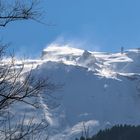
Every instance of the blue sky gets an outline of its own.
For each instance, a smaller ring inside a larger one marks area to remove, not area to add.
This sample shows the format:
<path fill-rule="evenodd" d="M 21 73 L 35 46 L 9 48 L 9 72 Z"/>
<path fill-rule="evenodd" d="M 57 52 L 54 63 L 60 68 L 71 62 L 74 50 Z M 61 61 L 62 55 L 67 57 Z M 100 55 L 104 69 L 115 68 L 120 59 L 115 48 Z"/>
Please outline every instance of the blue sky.
<path fill-rule="evenodd" d="M 54 23 L 56 26 L 47 26 L 37 23 L 33 21 L 27 21 L 11 23 L 5 28 L 1 28 L 0 33 L 1 31 L 1 38 L 6 42 L 11 42 L 11 48 L 15 50 L 19 54 L 17 55 L 24 54 L 31 56 L 36 56 L 40 54 L 43 48 L 47 47 L 47 44 L 51 43 L 56 40 L 63 40 L 64 43 L 71 42 L 75 42 L 75 46 L 76 48 L 78 43 L 82 44 L 78 47 L 90 50 L 111 51 L 119 51 L 121 46 L 124 46 L 124 48 L 133 48 L 140 47 L 140 0 L 42 0 L 42 4 L 41 6 L 44 11 L 47 11 L 43 15 L 42 21 L 46 23 Z"/>

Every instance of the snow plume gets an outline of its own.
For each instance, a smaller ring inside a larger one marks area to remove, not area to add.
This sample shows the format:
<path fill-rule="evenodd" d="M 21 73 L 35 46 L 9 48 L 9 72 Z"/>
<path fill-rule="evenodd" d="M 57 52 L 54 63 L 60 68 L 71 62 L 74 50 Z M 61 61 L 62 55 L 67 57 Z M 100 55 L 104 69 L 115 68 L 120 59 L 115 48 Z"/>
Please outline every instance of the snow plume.
<path fill-rule="evenodd" d="M 64 39 L 62 38 L 60 38 L 55 41 L 47 46 L 48 47 L 44 49 L 42 53 L 42 59 L 45 60 L 56 62 L 61 62 L 67 65 L 75 65 L 85 67 L 89 69 L 94 71 L 97 67 L 96 62 L 96 58 L 94 56 L 93 52 L 82 49 L 79 49 L 84 47 L 82 46 L 87 46 L 88 49 L 88 45 L 84 45 L 86 44 L 86 41 L 76 41 L 78 40 L 70 41 L 64 41 Z"/>
<path fill-rule="evenodd" d="M 66 47 L 78 48 L 83 50 L 87 49 L 89 50 L 98 51 L 100 50 L 100 46 L 96 45 L 92 45 L 95 43 L 90 43 L 92 42 L 87 39 L 77 39 L 79 38 L 66 39 L 65 37 L 61 36 L 60 36 L 56 38 L 57 39 L 52 42 L 53 43 L 47 44 L 47 45 L 44 50 L 45 50 L 49 47 L 55 46 L 59 47 L 57 46 L 61 47 L 68 46 Z"/>
<path fill-rule="evenodd" d="M 53 125 L 52 114 L 51 115 L 50 110 L 47 105 L 47 104 L 44 103 L 42 97 L 40 95 L 40 102 L 42 106 L 43 111 L 45 115 L 45 118 L 46 120 L 49 124 L 50 125 L 52 126 Z"/>
<path fill-rule="evenodd" d="M 82 54 L 84 50 L 78 49 L 80 45 L 77 42 L 73 43 L 75 42 L 71 42 L 67 41 L 69 42 L 59 41 L 54 41 L 54 42 L 50 44 L 43 50 L 42 55 L 42 59 L 45 60 L 58 62 L 62 62 L 68 65 L 76 65 L 76 61 L 79 56 L 82 55 Z"/>

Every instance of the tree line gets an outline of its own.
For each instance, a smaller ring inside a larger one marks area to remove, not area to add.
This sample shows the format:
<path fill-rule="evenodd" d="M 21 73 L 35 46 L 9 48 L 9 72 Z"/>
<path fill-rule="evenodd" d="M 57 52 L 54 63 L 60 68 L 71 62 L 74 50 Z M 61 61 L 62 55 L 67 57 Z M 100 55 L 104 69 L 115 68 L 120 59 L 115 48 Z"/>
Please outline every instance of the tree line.
<path fill-rule="evenodd" d="M 113 127 L 109 129 L 101 130 L 95 135 L 91 137 L 86 138 L 83 136 L 80 137 L 80 139 L 76 138 L 75 140 L 139 140 L 140 138 L 140 126 L 124 125 L 117 125 L 113 126 Z"/>

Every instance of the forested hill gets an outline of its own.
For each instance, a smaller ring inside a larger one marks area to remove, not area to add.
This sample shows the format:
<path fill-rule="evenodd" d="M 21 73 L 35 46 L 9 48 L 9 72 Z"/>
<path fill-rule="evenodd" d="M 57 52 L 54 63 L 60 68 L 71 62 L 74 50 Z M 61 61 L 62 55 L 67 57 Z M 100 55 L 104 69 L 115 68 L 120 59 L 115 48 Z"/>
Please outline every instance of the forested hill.
<path fill-rule="evenodd" d="M 75 140 L 140 140 L 140 126 L 136 126 L 124 125 L 117 125 L 115 126 L 110 129 L 100 130 L 97 134 L 90 138 L 85 138 L 85 136 L 81 136 L 81 138 L 80 139 L 76 138 Z"/>

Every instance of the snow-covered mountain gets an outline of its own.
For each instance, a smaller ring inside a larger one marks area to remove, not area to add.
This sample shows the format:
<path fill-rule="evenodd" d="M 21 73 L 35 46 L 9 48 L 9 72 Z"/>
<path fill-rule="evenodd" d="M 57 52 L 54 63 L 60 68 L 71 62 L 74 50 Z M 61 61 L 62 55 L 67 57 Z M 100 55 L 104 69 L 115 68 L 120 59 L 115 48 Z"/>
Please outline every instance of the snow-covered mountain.
<path fill-rule="evenodd" d="M 52 95 L 56 98 L 51 102 L 49 106 L 46 102 L 46 105 L 42 100 L 43 107 L 44 107 L 42 112 L 46 115 L 46 119 L 50 124 L 50 140 L 61 140 L 74 139 L 77 135 L 81 135 L 84 128 L 88 129 L 90 134 L 96 133 L 100 129 L 110 127 L 115 124 L 133 124 L 135 125 L 140 124 L 140 54 L 139 49 L 128 50 L 122 54 L 118 53 L 93 52 L 70 47 L 67 45 L 61 46 L 54 44 L 43 50 L 41 60 L 25 60 L 27 70 L 33 62 L 34 66 L 34 71 L 44 77 L 50 77 L 52 81 L 63 85 L 62 89 L 54 92 Z M 60 105 L 55 108 L 51 108 L 51 104 L 56 103 Z M 47 108 L 46 110 L 45 105 Z M 49 110 L 48 105 L 50 108 Z"/>

